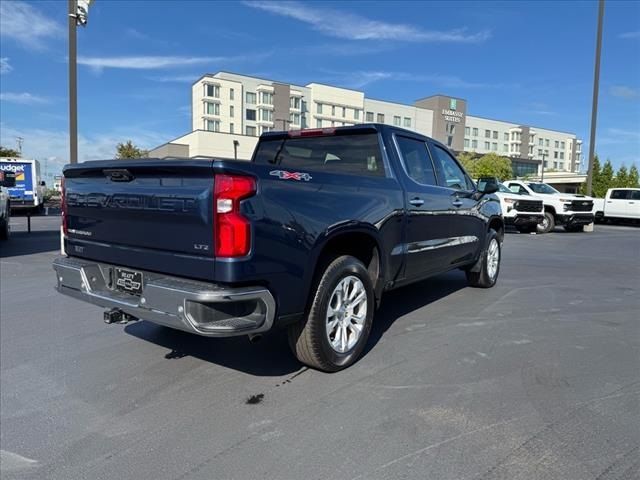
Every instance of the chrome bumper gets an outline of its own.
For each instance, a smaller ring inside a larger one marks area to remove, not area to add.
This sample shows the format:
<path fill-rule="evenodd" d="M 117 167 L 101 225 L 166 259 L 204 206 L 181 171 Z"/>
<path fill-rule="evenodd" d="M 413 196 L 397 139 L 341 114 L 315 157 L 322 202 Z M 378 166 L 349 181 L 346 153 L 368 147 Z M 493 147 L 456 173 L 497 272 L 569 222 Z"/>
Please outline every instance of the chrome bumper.
<path fill-rule="evenodd" d="M 56 289 L 61 293 L 106 308 L 116 308 L 131 316 L 203 336 L 222 337 L 265 332 L 273 326 L 275 315 L 275 300 L 265 287 L 252 287 L 234 288 L 174 277 L 143 271 L 143 290 L 141 295 L 134 295 L 121 292 L 113 288 L 113 277 L 116 266 L 70 257 L 59 257 L 52 263 L 57 277 Z"/>

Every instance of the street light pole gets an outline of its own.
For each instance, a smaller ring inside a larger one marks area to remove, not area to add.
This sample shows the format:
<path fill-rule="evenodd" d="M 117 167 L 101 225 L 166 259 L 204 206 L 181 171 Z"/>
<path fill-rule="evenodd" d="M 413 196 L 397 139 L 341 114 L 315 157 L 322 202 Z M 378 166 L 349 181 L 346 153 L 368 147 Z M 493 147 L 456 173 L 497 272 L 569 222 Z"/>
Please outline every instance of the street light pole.
<path fill-rule="evenodd" d="M 544 173 L 546 158 L 548 155 L 548 154 L 543 152 L 542 154 L 543 160 L 542 158 L 541 171 L 541 181 L 543 184 L 544 180 Z"/>
<path fill-rule="evenodd" d="M 599 0 L 597 32 L 595 60 L 594 77 L 592 105 L 591 125 L 589 149 L 587 185 L 587 195 L 591 196 L 592 192 L 593 168 L 595 152 L 595 140 L 597 116 L 599 85 L 600 68 L 603 20 L 605 3 L 604 0 Z"/>
<path fill-rule="evenodd" d="M 69 131 L 70 143 L 69 160 L 71 164 L 77 163 L 78 152 L 77 139 L 77 36 L 76 32 L 77 28 L 77 0 L 68 0 L 68 37 L 69 51 L 68 55 L 69 69 Z"/>

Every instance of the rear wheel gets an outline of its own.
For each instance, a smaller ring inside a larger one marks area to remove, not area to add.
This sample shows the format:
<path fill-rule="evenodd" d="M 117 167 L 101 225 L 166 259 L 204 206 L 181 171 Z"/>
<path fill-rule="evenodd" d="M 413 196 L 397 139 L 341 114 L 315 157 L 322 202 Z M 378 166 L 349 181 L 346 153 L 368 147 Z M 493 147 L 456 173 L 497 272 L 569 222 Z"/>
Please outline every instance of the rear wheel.
<path fill-rule="evenodd" d="M 317 369 L 332 372 L 346 368 L 355 362 L 361 355 L 370 333 L 375 305 L 373 283 L 364 264 L 352 256 L 340 256 L 330 263 L 317 283 L 308 316 L 302 321 L 290 326 L 288 332 L 289 342 L 293 352 L 302 363 Z"/>
<path fill-rule="evenodd" d="M 469 270 L 466 271 L 466 276 L 470 286 L 482 288 L 488 288 L 492 287 L 496 284 L 500 269 L 501 253 L 501 245 L 496 231 L 491 229 L 488 234 L 486 249 L 482 252 L 480 270 L 476 272 Z"/>
<path fill-rule="evenodd" d="M 552 231 L 555 227 L 555 220 L 554 215 L 550 212 L 546 211 L 542 220 L 537 226 L 537 233 L 548 233 Z"/>

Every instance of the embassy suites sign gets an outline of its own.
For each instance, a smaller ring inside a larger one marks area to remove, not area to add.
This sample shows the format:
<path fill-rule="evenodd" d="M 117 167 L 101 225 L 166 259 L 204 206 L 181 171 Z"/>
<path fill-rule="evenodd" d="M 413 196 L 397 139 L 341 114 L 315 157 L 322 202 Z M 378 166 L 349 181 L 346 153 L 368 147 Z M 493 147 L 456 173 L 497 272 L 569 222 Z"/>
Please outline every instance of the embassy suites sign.
<path fill-rule="evenodd" d="M 457 123 L 461 123 L 463 116 L 463 114 L 464 113 L 449 109 L 442 109 L 442 114 L 445 120 L 445 121 Z"/>

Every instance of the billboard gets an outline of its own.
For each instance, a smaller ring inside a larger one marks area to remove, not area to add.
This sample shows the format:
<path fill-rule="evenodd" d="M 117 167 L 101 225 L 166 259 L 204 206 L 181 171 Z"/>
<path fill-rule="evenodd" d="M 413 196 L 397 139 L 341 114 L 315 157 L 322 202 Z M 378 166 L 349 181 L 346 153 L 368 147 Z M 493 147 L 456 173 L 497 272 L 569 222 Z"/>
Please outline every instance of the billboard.
<path fill-rule="evenodd" d="M 31 162 L 6 162 L 0 161 L 0 170 L 5 171 L 14 172 L 16 176 L 16 182 L 15 187 L 8 189 L 10 198 L 28 201 L 33 200 L 34 188 L 34 184 L 32 164 Z"/>

